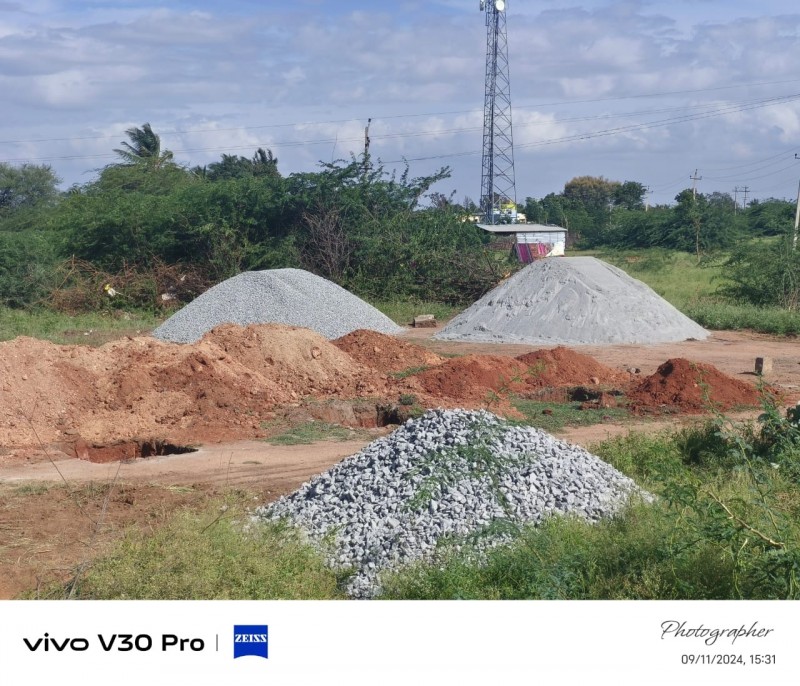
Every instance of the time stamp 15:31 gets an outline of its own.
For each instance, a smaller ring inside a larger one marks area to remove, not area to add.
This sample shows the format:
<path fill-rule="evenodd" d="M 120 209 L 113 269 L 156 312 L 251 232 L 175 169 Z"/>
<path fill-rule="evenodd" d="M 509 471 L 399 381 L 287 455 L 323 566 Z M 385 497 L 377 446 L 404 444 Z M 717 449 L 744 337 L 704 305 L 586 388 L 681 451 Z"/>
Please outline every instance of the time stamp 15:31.
<path fill-rule="evenodd" d="M 776 654 L 751 654 L 747 655 L 739 654 L 721 654 L 700 653 L 696 654 L 681 654 L 681 663 L 685 665 L 740 665 L 744 666 L 749 665 L 772 665 L 776 664 Z"/>

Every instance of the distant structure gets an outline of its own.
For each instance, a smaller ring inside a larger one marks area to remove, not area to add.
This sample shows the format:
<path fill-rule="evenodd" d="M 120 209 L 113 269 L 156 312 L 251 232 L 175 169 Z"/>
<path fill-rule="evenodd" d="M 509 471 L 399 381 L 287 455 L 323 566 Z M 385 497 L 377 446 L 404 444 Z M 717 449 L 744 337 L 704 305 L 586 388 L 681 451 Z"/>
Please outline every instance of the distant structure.
<path fill-rule="evenodd" d="M 526 223 L 526 217 L 517 212 L 515 183 L 509 67 L 506 22 L 507 0 L 480 0 L 480 10 L 484 13 L 487 30 L 482 166 L 480 217 L 470 218 L 481 228 L 499 237 L 514 238 L 514 251 L 520 260 L 527 263 L 546 257 L 564 256 L 567 230 L 557 226 Z"/>
<path fill-rule="evenodd" d="M 512 120 L 506 22 L 507 0 L 480 0 L 480 10 L 484 13 L 487 30 L 484 115 L 482 160 L 481 209 L 484 223 L 491 225 L 517 222 L 512 130 Z"/>
<path fill-rule="evenodd" d="M 513 225 L 501 224 L 478 224 L 479 227 L 497 237 L 507 241 L 513 237 L 513 251 L 520 261 L 527 264 L 546 257 L 561 257 L 565 254 L 567 230 L 558 226 L 529 223 L 518 223 Z"/>

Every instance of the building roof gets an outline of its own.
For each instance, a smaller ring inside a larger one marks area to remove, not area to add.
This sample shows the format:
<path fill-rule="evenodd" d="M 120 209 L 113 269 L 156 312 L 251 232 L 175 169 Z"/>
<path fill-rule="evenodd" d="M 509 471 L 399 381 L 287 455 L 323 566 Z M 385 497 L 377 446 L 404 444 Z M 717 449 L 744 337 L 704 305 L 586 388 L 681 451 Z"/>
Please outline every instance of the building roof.
<path fill-rule="evenodd" d="M 567 229 L 557 226 L 532 223 L 504 224 L 497 224 L 493 225 L 480 223 L 476 225 L 485 231 L 496 234 L 503 234 L 507 235 L 519 233 L 534 232 L 567 233 Z"/>

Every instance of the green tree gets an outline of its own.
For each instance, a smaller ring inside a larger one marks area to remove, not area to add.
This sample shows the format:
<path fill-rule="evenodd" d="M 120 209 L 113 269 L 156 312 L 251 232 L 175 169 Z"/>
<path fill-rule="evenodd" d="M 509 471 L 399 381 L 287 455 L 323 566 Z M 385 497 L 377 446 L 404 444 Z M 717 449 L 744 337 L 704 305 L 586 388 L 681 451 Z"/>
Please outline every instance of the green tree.
<path fill-rule="evenodd" d="M 736 299 L 762 306 L 777 306 L 792 310 L 800 309 L 800 251 L 793 249 L 791 232 L 787 232 L 778 241 L 760 244 L 757 248 L 751 244 L 741 244 L 734 249 L 725 265 L 724 275 L 728 283 L 720 289 L 723 294 Z"/>
<path fill-rule="evenodd" d="M 132 165 L 144 164 L 150 167 L 159 168 L 173 161 L 173 153 L 167 149 L 162 151 L 160 136 L 153 131 L 149 123 L 145 123 L 141 128 L 133 127 L 125 131 L 131 142 L 121 141 L 122 148 L 113 150 L 122 158 L 125 164 Z"/>
<path fill-rule="evenodd" d="M 614 207 L 623 208 L 629 210 L 644 210 L 644 198 L 646 193 L 646 189 L 644 185 L 638 182 L 632 181 L 627 181 L 616 185 L 612 190 L 612 203 Z"/>
<path fill-rule="evenodd" d="M 565 184 L 563 194 L 567 200 L 578 202 L 591 214 L 598 214 L 607 213 L 610 209 L 614 200 L 616 191 L 622 185 L 618 182 L 608 180 L 603 177 L 581 176 L 574 178 Z"/>
<path fill-rule="evenodd" d="M 611 216 L 611 211 L 616 190 L 622 184 L 601 177 L 587 176 L 582 176 L 574 178 L 565 184 L 563 195 L 567 203 L 566 209 L 571 225 L 568 229 L 587 246 L 601 245 L 607 241 L 606 234 L 609 228 Z"/>
<path fill-rule="evenodd" d="M 20 231 L 0 231 L 0 305 L 16 308 L 30 307 L 44 300 L 56 284 L 56 264 L 58 260 L 58 246 L 49 232 L 22 230 Z"/>
<path fill-rule="evenodd" d="M 753 200 L 743 214 L 747 223 L 747 229 L 748 235 L 774 236 L 783 234 L 793 225 L 796 208 L 794 203 L 780 199 L 771 198 L 763 200 Z"/>
<path fill-rule="evenodd" d="M 278 160 L 273 155 L 271 151 L 266 151 L 259 147 L 253 157 L 249 158 L 241 156 L 222 154 L 220 162 L 214 162 L 203 168 L 200 175 L 211 181 L 216 181 L 242 177 L 279 176 L 277 165 Z"/>
<path fill-rule="evenodd" d="M 676 196 L 677 205 L 673 208 L 672 215 L 667 227 L 667 239 L 664 246 L 695 253 L 699 258 L 701 254 L 717 251 L 734 245 L 742 233 L 743 219 L 735 214 L 733 200 L 730 195 L 723 193 L 714 193 L 707 195 L 700 193 L 695 194 L 692 189 L 686 189 Z"/>
<path fill-rule="evenodd" d="M 0 219 L 7 217 L 18 211 L 53 206 L 59 197 L 58 185 L 61 181 L 49 165 L 37 165 L 26 163 L 19 166 L 14 166 L 4 163 L 0 163 Z"/>
<path fill-rule="evenodd" d="M 660 246 L 666 246 L 669 242 L 669 228 L 672 215 L 672 209 L 665 206 L 655 206 L 646 212 L 642 210 L 621 208 L 616 209 L 612 214 L 610 227 L 606 237 L 608 245 L 623 248 L 644 248 Z"/>

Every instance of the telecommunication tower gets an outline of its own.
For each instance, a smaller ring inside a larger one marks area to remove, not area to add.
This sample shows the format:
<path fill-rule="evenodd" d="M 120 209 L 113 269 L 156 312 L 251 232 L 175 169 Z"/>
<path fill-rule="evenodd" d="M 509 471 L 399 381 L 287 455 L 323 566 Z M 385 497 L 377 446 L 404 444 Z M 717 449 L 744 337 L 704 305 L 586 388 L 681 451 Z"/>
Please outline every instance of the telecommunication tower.
<path fill-rule="evenodd" d="M 513 152 L 510 85 L 506 24 L 507 0 L 480 0 L 480 10 L 484 12 L 487 30 L 486 53 L 485 92 L 482 160 L 481 207 L 484 221 L 489 224 L 516 222 L 516 201 Z"/>

